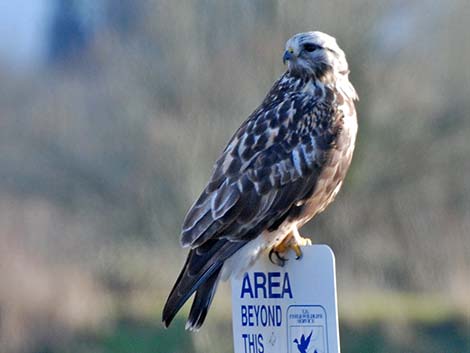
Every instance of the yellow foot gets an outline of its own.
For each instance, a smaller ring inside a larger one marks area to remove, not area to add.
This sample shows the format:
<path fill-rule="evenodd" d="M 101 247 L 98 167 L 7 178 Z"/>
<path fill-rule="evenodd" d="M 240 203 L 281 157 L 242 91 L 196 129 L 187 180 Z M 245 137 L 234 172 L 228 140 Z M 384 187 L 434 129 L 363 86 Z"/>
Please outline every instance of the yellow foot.
<path fill-rule="evenodd" d="M 302 238 L 302 242 L 300 243 L 294 243 L 291 245 L 291 249 L 295 252 L 297 260 L 302 258 L 303 254 L 301 248 L 301 246 L 305 246 L 310 245 L 312 244 L 311 240 L 307 238 Z"/>
<path fill-rule="evenodd" d="M 285 237 L 282 242 L 272 247 L 272 248 L 269 253 L 269 258 L 272 263 L 281 267 L 285 265 L 285 263 L 288 259 L 282 256 L 281 254 L 285 253 L 290 248 L 290 244 L 292 237 L 292 233 L 291 233 Z M 274 259 L 273 257 L 274 254 Z"/>
<path fill-rule="evenodd" d="M 296 254 L 296 260 L 301 259 L 303 255 L 300 246 L 305 246 L 312 245 L 311 239 L 302 237 L 296 228 L 295 227 L 292 233 L 292 243 L 291 247 L 294 251 Z"/>
<path fill-rule="evenodd" d="M 285 253 L 290 249 L 291 249 L 295 252 L 297 260 L 302 258 L 302 253 L 301 246 L 311 245 L 312 243 L 310 239 L 301 237 L 296 228 L 292 233 L 291 233 L 279 244 L 275 246 L 271 249 L 269 254 L 269 258 L 272 263 L 283 267 L 288 259 L 281 255 Z M 276 257 L 273 260 L 273 255 Z"/>

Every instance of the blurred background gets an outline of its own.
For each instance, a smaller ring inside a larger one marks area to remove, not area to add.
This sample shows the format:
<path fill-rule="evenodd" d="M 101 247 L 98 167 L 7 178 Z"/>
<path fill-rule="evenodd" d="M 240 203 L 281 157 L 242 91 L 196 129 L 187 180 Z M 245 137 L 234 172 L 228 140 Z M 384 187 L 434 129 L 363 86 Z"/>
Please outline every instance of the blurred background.
<path fill-rule="evenodd" d="M 235 129 L 252 112 L 284 69 L 281 60 L 285 41 L 296 32 L 322 30 L 335 36 L 349 57 L 351 79 L 360 95 L 358 144 L 351 171 L 336 202 L 302 231 L 318 243 L 330 244 L 337 256 L 342 353 L 393 352 L 470 352 L 470 74 L 469 5 L 467 0 L 373 1 L 342 2 L 337 0 L 251 1 L 14 0 L 0 3 L 0 351 L 13 353 L 126 352 L 232 352 L 229 285 L 221 285 L 205 326 L 196 335 L 183 331 L 187 306 L 168 331 L 162 328 L 160 310 L 187 253 L 179 247 L 180 226 L 185 213 L 204 186 L 216 158 Z"/>

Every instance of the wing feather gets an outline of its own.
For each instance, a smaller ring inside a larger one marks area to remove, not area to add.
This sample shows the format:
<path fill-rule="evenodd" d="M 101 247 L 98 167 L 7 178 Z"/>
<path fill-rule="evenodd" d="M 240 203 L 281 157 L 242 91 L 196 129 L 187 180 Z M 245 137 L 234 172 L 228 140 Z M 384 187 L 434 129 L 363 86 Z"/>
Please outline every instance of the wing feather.
<path fill-rule="evenodd" d="M 319 134 L 311 130 L 317 128 L 315 121 L 317 112 L 311 103 L 311 96 L 307 97 L 299 93 L 288 97 L 267 109 L 262 106 L 242 125 L 231 140 L 216 164 L 211 178 L 200 198 L 190 210 L 184 222 L 182 238 L 182 244 L 194 248 L 213 238 L 225 238 L 236 241 L 245 237 L 253 237 L 252 233 L 270 227 L 313 189 L 317 181 L 317 177 L 331 144 L 323 143 L 327 138 L 320 136 L 322 145 L 321 149 L 314 136 Z"/>
<path fill-rule="evenodd" d="M 234 183 L 230 183 L 228 178 L 225 183 L 216 191 L 211 203 L 212 213 L 212 217 L 216 220 L 222 218 L 235 204 L 240 198 L 240 193 L 238 189 Z"/>

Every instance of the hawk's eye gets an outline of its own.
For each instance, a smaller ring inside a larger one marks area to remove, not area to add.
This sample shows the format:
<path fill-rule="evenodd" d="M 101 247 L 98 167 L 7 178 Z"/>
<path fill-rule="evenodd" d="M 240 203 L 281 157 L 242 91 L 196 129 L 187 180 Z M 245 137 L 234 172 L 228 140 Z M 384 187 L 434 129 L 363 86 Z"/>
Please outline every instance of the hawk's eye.
<path fill-rule="evenodd" d="M 320 48 L 321 47 L 317 45 L 312 43 L 306 43 L 303 45 L 304 49 L 305 50 L 309 52 L 312 52 Z"/>

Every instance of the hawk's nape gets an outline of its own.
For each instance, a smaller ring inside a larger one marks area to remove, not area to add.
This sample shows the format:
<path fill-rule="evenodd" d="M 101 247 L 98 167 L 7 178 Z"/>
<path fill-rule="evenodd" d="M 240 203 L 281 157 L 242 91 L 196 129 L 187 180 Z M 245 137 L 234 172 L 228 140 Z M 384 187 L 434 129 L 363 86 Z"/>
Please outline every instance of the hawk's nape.
<path fill-rule="evenodd" d="M 304 224 L 327 206 L 332 201 L 339 190 L 351 160 L 357 127 L 353 100 L 358 97 L 348 79 L 348 68 L 344 54 L 333 38 L 320 32 L 309 32 L 296 35 L 287 41 L 285 59 L 289 61 L 288 70 L 273 86 L 262 103 L 238 129 L 217 161 L 208 184 L 185 218 L 181 240 L 182 245 L 191 249 L 163 310 L 163 323 L 167 327 L 186 301 L 195 293 L 186 327 L 190 329 L 198 329 L 204 322 L 216 290 L 219 279 L 245 270 L 263 251 L 277 246 Z"/>

